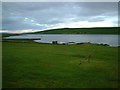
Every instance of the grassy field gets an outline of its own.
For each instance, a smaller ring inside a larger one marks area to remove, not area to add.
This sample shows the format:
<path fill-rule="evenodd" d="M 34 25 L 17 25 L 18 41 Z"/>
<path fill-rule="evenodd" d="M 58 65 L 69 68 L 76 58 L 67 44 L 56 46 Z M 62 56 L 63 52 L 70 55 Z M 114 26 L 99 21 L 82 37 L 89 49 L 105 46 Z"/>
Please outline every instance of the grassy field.
<path fill-rule="evenodd" d="M 53 29 L 39 32 L 35 32 L 35 34 L 118 34 L 119 33 L 120 35 L 120 32 L 117 30 L 120 28 L 116 27 L 100 27 L 102 28 L 98 27 L 100 28 L 67 28 Z"/>
<path fill-rule="evenodd" d="M 13 88 L 11 87 L 18 88 L 117 88 L 118 86 L 118 48 L 116 47 L 112 47 L 97 45 L 91 44 L 71 45 L 60 45 L 44 44 L 40 44 L 31 42 L 27 43 L 17 42 L 18 43 L 12 42 L 3 42 L 3 61 L 2 59 L 3 65 L 3 88 Z M 84 61 L 86 55 L 90 54 L 89 53 L 93 56 L 90 59 L 90 63 L 86 62 L 83 63 L 79 65 L 80 61 L 80 60 Z"/>

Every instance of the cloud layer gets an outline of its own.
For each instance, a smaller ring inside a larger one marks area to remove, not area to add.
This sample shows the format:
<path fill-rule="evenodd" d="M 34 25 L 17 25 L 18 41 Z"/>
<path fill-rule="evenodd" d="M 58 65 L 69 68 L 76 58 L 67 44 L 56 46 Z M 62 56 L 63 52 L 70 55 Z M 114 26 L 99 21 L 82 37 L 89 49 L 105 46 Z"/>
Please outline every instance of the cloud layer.
<path fill-rule="evenodd" d="M 25 2 L 3 2 L 2 7 L 2 12 L 3 10 L 2 17 L 2 29 L 5 30 L 15 31 L 16 30 L 33 30 L 31 31 L 38 30 L 44 30 L 54 28 L 61 28 L 68 27 L 72 28 L 91 27 L 110 27 L 117 26 L 118 24 L 118 3 L 116 2 L 58 2 Z"/>

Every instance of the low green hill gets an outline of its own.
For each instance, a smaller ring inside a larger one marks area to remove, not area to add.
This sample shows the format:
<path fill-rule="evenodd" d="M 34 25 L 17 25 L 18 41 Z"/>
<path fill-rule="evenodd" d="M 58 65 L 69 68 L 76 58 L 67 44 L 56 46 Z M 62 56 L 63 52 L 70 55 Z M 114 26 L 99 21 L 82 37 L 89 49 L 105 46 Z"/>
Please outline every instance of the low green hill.
<path fill-rule="evenodd" d="M 64 28 L 54 29 L 37 32 L 34 33 L 36 34 L 118 34 L 119 33 L 118 30 L 120 28 L 116 27 L 104 27 L 100 28 Z"/>

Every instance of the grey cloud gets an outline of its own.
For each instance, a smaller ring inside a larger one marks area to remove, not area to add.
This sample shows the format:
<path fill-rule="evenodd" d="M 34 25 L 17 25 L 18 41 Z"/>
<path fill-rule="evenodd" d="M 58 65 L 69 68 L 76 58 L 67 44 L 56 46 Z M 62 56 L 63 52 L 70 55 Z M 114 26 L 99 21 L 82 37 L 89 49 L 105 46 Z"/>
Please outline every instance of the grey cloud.
<path fill-rule="evenodd" d="M 91 18 L 88 19 L 88 22 L 99 22 L 103 21 L 107 18 L 109 17 L 105 16 L 99 15 L 100 16 L 95 16 Z"/>
<path fill-rule="evenodd" d="M 50 8 L 58 7 L 65 4 L 65 3 L 51 2 L 4 2 L 3 5 L 4 10 L 5 9 L 9 9 L 23 13 L 21 12 L 29 12 L 33 11 L 42 10 Z"/>
<path fill-rule="evenodd" d="M 103 12 L 108 11 L 106 12 L 111 11 L 116 11 L 118 8 L 118 2 L 88 2 L 84 3 L 80 2 L 82 3 L 75 3 L 76 5 L 81 7 L 85 9 L 85 10 L 89 10 L 97 12 L 98 11 L 102 12 L 101 11 Z"/>
<path fill-rule="evenodd" d="M 80 11 L 79 15 L 84 16 L 82 15 L 87 16 L 93 16 L 103 14 L 117 12 L 118 10 L 118 3 L 116 2 L 87 2 L 85 3 L 76 3 L 76 5 L 82 8 L 83 12 L 81 13 Z"/>
<path fill-rule="evenodd" d="M 93 19 L 87 20 L 90 22 L 100 22 L 105 20 L 103 19 L 95 18 L 97 19 Z"/>
<path fill-rule="evenodd" d="M 77 3 L 71 2 L 35 2 L 3 2 L 2 8 L 3 12 L 2 17 L 3 24 L 3 28 L 8 29 L 42 29 L 47 28 L 43 25 L 46 24 L 49 25 L 53 25 L 58 23 L 62 23 L 66 21 L 70 22 L 75 21 L 84 21 L 95 22 L 104 21 L 105 19 L 106 18 L 96 17 L 99 16 L 107 16 L 111 17 L 116 16 L 118 12 L 117 10 L 118 6 L 117 2 L 106 2 L 108 3 L 102 2 L 104 3 L 93 2 L 85 3 L 81 2 Z M 27 18 L 30 20 L 26 20 L 25 22 L 25 18 Z M 42 25 L 40 25 L 41 23 Z M 33 21 L 35 22 L 32 22 Z"/>

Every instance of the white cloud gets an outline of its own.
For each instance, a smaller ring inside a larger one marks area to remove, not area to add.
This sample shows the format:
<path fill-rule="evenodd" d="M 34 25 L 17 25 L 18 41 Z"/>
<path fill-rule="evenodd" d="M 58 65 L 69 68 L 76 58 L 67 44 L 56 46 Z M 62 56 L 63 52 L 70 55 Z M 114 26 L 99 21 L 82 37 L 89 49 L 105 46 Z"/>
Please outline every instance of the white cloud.
<path fill-rule="evenodd" d="M 96 22 L 82 21 L 70 21 L 72 22 L 67 21 L 67 23 L 65 20 L 65 22 L 52 25 L 49 25 L 47 29 L 51 29 L 60 28 L 86 28 L 99 27 L 116 27 L 117 25 L 117 24 L 113 22 L 117 21 L 117 18 L 116 17 L 110 18 L 112 17 L 109 18 L 102 21 L 97 22 L 95 21 Z"/>
<path fill-rule="evenodd" d="M 14 34 L 21 33 L 26 33 L 39 31 L 41 30 L 37 30 L 27 29 L 25 30 L 0 30 L 0 33 L 16 33 Z"/>

